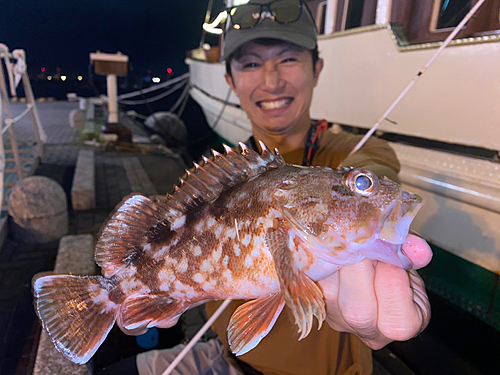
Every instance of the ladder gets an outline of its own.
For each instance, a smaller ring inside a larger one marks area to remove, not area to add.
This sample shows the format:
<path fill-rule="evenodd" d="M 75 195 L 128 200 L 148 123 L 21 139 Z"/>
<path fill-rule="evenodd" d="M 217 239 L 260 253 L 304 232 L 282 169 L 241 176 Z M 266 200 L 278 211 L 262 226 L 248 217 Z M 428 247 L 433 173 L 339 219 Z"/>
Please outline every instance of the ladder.
<path fill-rule="evenodd" d="M 5 44 L 0 43 L 0 150 L 0 207 L 3 202 L 4 182 L 4 176 L 6 161 L 3 140 L 3 134 L 8 131 L 10 136 L 11 144 L 15 165 L 14 171 L 17 175 L 19 182 L 24 178 L 22 164 L 22 160 L 19 153 L 19 148 L 14 131 L 13 125 L 28 113 L 31 117 L 34 135 L 35 135 L 38 157 L 41 158 L 43 154 L 43 145 L 46 141 L 46 136 L 41 123 L 30 81 L 26 67 L 25 51 L 18 49 L 11 52 Z M 26 97 L 27 108 L 15 118 L 12 117 L 10 106 L 11 99 L 9 97 L 7 83 L 4 71 L 4 65 L 9 79 L 9 84 L 12 101 L 17 101 L 16 87 L 21 80 Z"/>

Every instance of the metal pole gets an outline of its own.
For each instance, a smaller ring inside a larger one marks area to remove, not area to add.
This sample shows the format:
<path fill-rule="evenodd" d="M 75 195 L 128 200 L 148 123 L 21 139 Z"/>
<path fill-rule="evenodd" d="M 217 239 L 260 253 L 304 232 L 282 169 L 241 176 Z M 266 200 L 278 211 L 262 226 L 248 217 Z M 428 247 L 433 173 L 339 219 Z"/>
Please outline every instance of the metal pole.
<path fill-rule="evenodd" d="M 107 81 L 108 103 L 108 123 L 118 123 L 118 112 L 117 89 L 117 78 L 116 74 L 107 74 Z"/>
<path fill-rule="evenodd" d="M 211 13 L 213 5 L 213 0 L 209 0 L 209 1 L 205 17 L 205 19 L 204 23 L 209 23 L 211 15 Z M 200 42 L 200 48 L 203 47 L 204 42 L 205 43 L 206 32 L 203 28 L 202 30 L 202 34 Z"/>
<path fill-rule="evenodd" d="M 0 132 L 0 209 L 3 205 L 3 196 L 4 178 L 5 160 L 5 156 L 3 142 L 3 135 L 1 131 Z M 1 90 L 0 93 L 0 130 L 3 126 L 3 102 L 2 98 L 3 96 Z M 0 57 L 0 70 L 3 74 L 3 68 L 2 63 Z"/>
<path fill-rule="evenodd" d="M 6 123 L 8 120 L 12 120 L 9 104 L 9 100 L 7 90 L 5 78 L 1 64 L 0 67 L 0 91 L 1 100 L 3 100 Z M 14 131 L 13 126 L 9 126 L 8 130 L 11 138 L 11 144 L 15 162 L 16 166 L 15 170 L 18 175 L 19 182 L 23 179 L 23 176 L 21 162 L 19 155 L 16 137 Z"/>
<path fill-rule="evenodd" d="M 42 133 L 42 138 L 45 138 L 46 142 L 46 136 L 42 127 L 34 96 L 27 71 L 22 73 L 22 78 L 25 94 L 27 98 L 27 103 L 32 105 L 30 112 L 34 134 L 36 139 L 38 151 L 38 155 L 41 159 L 43 155 L 43 145 L 41 139 L 40 133 Z"/>

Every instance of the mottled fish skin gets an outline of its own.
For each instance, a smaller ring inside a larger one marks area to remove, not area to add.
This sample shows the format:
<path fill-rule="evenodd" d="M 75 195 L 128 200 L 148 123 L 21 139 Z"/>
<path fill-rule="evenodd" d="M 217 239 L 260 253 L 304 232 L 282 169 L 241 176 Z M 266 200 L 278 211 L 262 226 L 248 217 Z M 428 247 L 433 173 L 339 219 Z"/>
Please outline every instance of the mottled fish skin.
<path fill-rule="evenodd" d="M 390 244 L 385 239 L 406 236 L 408 227 L 396 228 L 401 217 L 408 226 L 421 201 L 419 197 L 403 191 L 399 185 L 387 179 L 379 179 L 369 172 L 351 169 L 334 170 L 318 167 L 305 168 L 286 164 L 278 153 L 272 153 L 263 145 L 261 156 L 241 145 L 241 154 L 227 147 L 225 156 L 214 151 L 214 158 L 194 168 L 166 200 L 153 201 L 137 194 L 124 200 L 102 231 L 96 247 L 96 261 L 101 266 L 104 276 L 81 278 L 66 276 L 46 276 L 33 280 L 37 312 L 57 348 L 76 363 L 85 363 L 94 353 L 115 321 L 125 333 L 139 334 L 154 326 L 167 327 L 174 325 L 185 310 L 209 300 L 232 299 L 256 299 L 255 304 L 246 303 L 235 314 L 229 329 L 230 346 L 236 354 L 243 354 L 254 347 L 271 329 L 285 302 L 292 308 L 302 339 L 311 330 L 313 315 L 322 323 L 325 314 L 322 293 L 314 282 L 335 273 L 342 265 L 356 263 L 365 257 L 383 260 L 407 268 L 411 266 L 400 250 L 400 244 Z M 75 308 L 83 311 L 77 334 L 68 334 L 57 327 L 58 320 L 67 322 L 61 325 L 70 331 L 75 324 L 67 321 Z M 253 318 L 249 321 L 248 316 L 259 317 L 263 311 L 272 311 L 267 319 Z M 54 296 L 66 290 L 64 280 L 68 277 L 66 298 Z M 98 324 L 94 322 L 96 316 L 107 317 Z M 385 238 L 378 238 L 382 230 Z M 252 333 L 244 332 L 249 326 Z M 75 339 L 83 343 L 75 345 Z"/>

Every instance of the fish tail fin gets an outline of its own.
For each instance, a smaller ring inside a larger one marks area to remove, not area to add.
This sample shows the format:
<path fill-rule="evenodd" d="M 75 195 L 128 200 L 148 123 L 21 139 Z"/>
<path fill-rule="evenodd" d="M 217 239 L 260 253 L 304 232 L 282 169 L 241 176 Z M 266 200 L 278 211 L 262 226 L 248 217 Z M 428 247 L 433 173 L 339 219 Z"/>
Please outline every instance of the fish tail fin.
<path fill-rule="evenodd" d="M 101 276 L 91 276 L 83 277 L 64 275 L 34 277 L 33 283 L 33 292 L 35 299 L 35 310 L 55 346 L 65 357 L 78 364 L 84 364 L 90 359 L 102 343 L 113 326 L 116 319 L 115 314 L 118 307 L 108 299 L 108 292 L 104 285 L 105 279 Z"/>

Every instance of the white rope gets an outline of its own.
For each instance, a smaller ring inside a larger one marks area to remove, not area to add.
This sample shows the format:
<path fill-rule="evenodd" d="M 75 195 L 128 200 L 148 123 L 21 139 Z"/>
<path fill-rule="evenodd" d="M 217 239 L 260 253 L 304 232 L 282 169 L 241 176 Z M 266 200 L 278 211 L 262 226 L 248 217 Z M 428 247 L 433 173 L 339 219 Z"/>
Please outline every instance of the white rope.
<path fill-rule="evenodd" d="M 175 111 L 183 101 L 186 96 L 187 95 L 190 88 L 190 83 L 188 82 L 185 87 L 183 91 L 174 105 L 170 108 L 169 112 L 174 113 Z"/>
<path fill-rule="evenodd" d="M 1 131 L 2 135 L 3 134 L 14 124 L 25 116 L 29 111 L 33 109 L 33 105 L 32 104 L 28 104 L 26 109 L 19 115 L 13 119 L 6 119 L 5 121 L 6 125 Z"/>
<path fill-rule="evenodd" d="M 484 2 L 486 0 L 479 0 L 475 5 L 455 28 L 428 62 L 421 68 L 413 79 L 377 122 L 365 135 L 349 154 L 348 156 L 352 155 L 362 147 L 373 133 L 375 132 L 384 119 L 385 120 L 396 106 L 403 98 L 416 82 L 426 71 L 442 51 L 451 41 L 463 27 L 465 24 L 474 14 Z"/>
<path fill-rule="evenodd" d="M 160 89 L 168 87 L 180 81 L 182 81 L 188 79 L 190 75 L 189 73 L 186 73 L 182 75 L 171 80 L 161 83 L 142 90 L 138 90 L 133 92 L 120 95 L 118 97 L 119 100 L 123 99 L 127 99 L 133 97 Z"/>
<path fill-rule="evenodd" d="M 189 99 L 189 89 L 185 97 L 185 99 L 181 106 L 177 115 L 180 118 L 182 115 L 185 109 L 187 103 Z"/>
<path fill-rule="evenodd" d="M 166 92 L 158 95 L 154 97 L 141 100 L 119 100 L 120 105 L 121 104 L 130 105 L 140 105 L 150 103 L 161 99 L 171 94 L 182 87 L 188 83 L 188 80 L 184 80 Z"/>
<path fill-rule="evenodd" d="M 189 351 L 198 341 L 209 328 L 227 307 L 231 302 L 231 300 L 225 300 L 214 313 L 198 332 L 190 341 L 184 348 L 176 357 L 163 373 L 160 375 L 169 375 L 182 360 Z"/>

